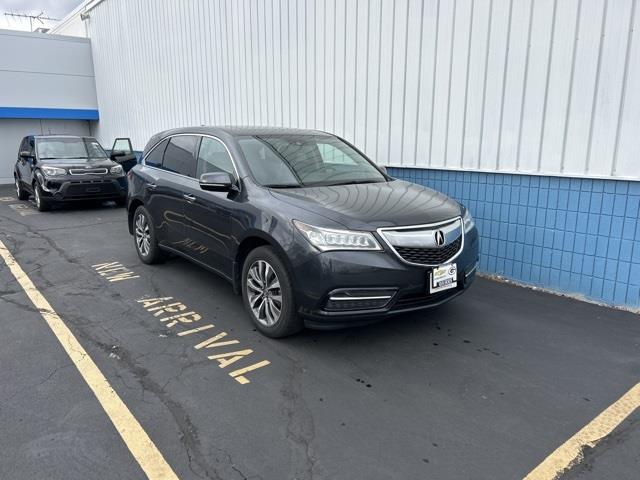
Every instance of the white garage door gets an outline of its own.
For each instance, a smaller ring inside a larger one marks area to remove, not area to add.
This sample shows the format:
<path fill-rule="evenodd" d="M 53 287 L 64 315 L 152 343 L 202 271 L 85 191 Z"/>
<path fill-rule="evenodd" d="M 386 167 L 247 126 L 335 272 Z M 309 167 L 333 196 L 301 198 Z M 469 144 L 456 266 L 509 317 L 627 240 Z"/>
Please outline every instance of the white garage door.
<path fill-rule="evenodd" d="M 23 137 L 31 134 L 35 135 L 40 134 L 60 134 L 83 135 L 90 135 L 89 122 L 82 120 L 48 120 L 26 119 L 0 119 L 0 184 L 7 184 L 13 182 L 13 168 L 17 158 L 19 144 Z"/>

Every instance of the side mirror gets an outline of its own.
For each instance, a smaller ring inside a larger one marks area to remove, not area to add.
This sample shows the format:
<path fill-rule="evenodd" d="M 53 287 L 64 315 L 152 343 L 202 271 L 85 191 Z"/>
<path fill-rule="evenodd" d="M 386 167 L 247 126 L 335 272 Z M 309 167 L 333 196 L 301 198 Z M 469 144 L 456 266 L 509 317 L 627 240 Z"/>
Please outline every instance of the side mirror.
<path fill-rule="evenodd" d="M 379 165 L 378 167 L 385 175 L 389 174 L 387 172 L 387 168 L 384 166 Z"/>
<path fill-rule="evenodd" d="M 215 172 L 209 173 L 202 174 L 199 180 L 200 189 L 207 191 L 216 191 L 221 192 L 232 191 L 234 184 L 234 180 L 230 173 L 224 172 Z"/>
<path fill-rule="evenodd" d="M 24 150 L 19 152 L 19 157 L 23 159 L 28 159 L 32 157 L 31 153 L 28 151 Z"/>

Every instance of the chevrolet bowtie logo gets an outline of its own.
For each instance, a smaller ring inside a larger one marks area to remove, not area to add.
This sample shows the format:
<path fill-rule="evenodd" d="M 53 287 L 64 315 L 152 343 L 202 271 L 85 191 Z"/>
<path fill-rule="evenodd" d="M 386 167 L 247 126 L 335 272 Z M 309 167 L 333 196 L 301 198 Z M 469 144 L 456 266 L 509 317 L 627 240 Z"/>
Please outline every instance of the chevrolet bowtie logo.
<path fill-rule="evenodd" d="M 443 246 L 445 242 L 445 236 L 442 230 L 437 230 L 434 235 L 435 239 L 435 242 L 437 246 Z"/>

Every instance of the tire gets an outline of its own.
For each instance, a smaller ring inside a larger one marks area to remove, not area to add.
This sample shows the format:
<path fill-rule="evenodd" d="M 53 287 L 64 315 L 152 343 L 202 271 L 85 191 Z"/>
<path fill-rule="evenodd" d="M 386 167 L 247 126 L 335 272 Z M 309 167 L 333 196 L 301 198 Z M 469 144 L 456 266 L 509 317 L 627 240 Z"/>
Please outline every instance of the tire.
<path fill-rule="evenodd" d="M 133 234 L 135 247 L 139 257 L 143 263 L 150 264 L 160 263 L 164 258 L 164 253 L 158 245 L 157 238 L 151 215 L 145 207 L 139 206 L 136 210 L 133 217 Z"/>
<path fill-rule="evenodd" d="M 30 195 L 28 191 L 22 189 L 20 179 L 16 176 L 14 177 L 15 183 L 15 187 L 17 198 L 20 200 L 28 200 L 28 199 Z"/>
<path fill-rule="evenodd" d="M 37 210 L 41 212 L 48 211 L 50 208 L 50 203 L 42 195 L 42 190 L 37 180 L 34 184 L 34 198 L 36 205 Z"/>
<path fill-rule="evenodd" d="M 261 246 L 250 252 L 244 263 L 242 275 L 242 293 L 244 306 L 248 314 L 259 331 L 268 337 L 279 338 L 291 335 L 303 329 L 303 321 L 297 316 L 290 274 L 284 264 L 272 248 L 267 246 Z M 271 289 L 265 290 L 265 285 L 274 285 Z M 275 283 L 279 284 L 279 288 L 275 287 Z"/>

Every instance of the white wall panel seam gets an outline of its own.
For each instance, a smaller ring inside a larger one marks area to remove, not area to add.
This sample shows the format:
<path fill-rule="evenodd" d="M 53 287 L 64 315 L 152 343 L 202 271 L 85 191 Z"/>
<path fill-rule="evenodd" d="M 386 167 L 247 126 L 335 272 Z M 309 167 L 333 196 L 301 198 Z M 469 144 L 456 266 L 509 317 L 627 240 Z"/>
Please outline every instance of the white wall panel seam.
<path fill-rule="evenodd" d="M 456 16 L 458 0 L 453 0 L 453 8 L 450 43 L 448 70 L 448 75 L 447 82 L 448 80 L 447 95 L 446 109 L 445 124 L 444 141 L 443 166 L 447 167 L 448 157 L 449 134 L 450 124 L 451 94 L 451 87 L 453 68 L 454 51 L 456 31 Z"/>
<path fill-rule="evenodd" d="M 501 103 L 500 110 L 500 117 L 498 130 L 498 134 L 496 156 L 496 163 L 495 170 L 500 171 L 501 167 L 500 163 L 502 140 L 503 127 L 506 85 L 509 63 L 509 52 L 511 35 L 513 12 L 513 4 L 514 0 L 509 0 L 509 10 L 507 28 L 507 36 L 504 48 L 505 52 L 504 59 L 504 63 L 502 83 Z"/>
<path fill-rule="evenodd" d="M 515 164 L 515 169 L 519 171 L 520 163 L 524 117 L 527 88 L 531 47 L 531 40 L 535 0 L 530 0 L 530 4 L 528 20 L 527 40 L 524 72 L 519 117 L 517 145 Z"/>
<path fill-rule="evenodd" d="M 489 53 L 492 29 L 493 9 L 493 4 L 494 0 L 489 0 L 489 7 L 487 31 L 485 49 L 485 56 L 483 78 L 482 103 L 480 121 L 480 127 L 476 168 L 480 168 L 482 156 L 482 145 L 484 132 L 486 99 Z"/>
<path fill-rule="evenodd" d="M 590 167 L 592 146 L 594 121 L 595 119 L 600 76 L 602 60 L 602 54 L 605 34 L 605 30 L 609 0 L 605 0 L 601 24 L 601 28 L 599 38 L 599 45 L 597 57 L 597 62 L 595 82 L 595 86 L 593 92 L 589 130 L 587 141 L 587 149 L 586 160 L 584 166 L 584 173 L 588 173 Z"/>
<path fill-rule="evenodd" d="M 547 57 L 547 64 L 546 77 L 544 91 L 543 109 L 542 118 L 542 123 L 540 131 L 538 152 L 537 171 L 541 170 L 543 147 L 547 109 L 549 85 L 554 48 L 555 32 L 556 23 L 557 5 L 557 0 L 553 0 L 553 11 L 551 19 L 551 35 Z"/>
<path fill-rule="evenodd" d="M 430 121 L 429 125 L 430 131 L 429 138 L 429 142 L 428 165 L 431 166 L 433 162 L 432 161 L 433 133 L 435 106 L 436 78 L 436 70 L 438 58 L 438 45 L 440 30 L 439 28 L 440 24 L 440 0 L 437 0 L 436 19 L 436 25 L 434 39 L 434 46 L 432 70 L 432 84 L 430 108 Z"/>
<path fill-rule="evenodd" d="M 637 0 L 633 0 L 629 17 L 629 21 L 625 57 L 624 69 L 622 81 L 622 88 L 618 116 L 614 146 L 614 150 L 610 174 L 615 177 L 618 157 L 621 128 L 626 102 L 626 96 L 629 71 L 629 66 L 631 51 L 633 40 L 633 25 L 637 4 Z"/>
<path fill-rule="evenodd" d="M 465 143 L 467 122 L 468 102 L 469 80 L 469 76 L 473 35 L 474 14 L 475 0 L 471 0 L 471 11 L 469 17 L 469 33 L 467 47 L 467 55 L 465 77 L 465 87 L 463 103 L 463 120 L 460 150 L 460 167 L 464 166 L 464 149 Z"/>

